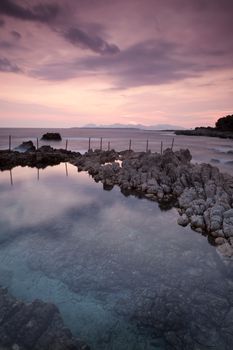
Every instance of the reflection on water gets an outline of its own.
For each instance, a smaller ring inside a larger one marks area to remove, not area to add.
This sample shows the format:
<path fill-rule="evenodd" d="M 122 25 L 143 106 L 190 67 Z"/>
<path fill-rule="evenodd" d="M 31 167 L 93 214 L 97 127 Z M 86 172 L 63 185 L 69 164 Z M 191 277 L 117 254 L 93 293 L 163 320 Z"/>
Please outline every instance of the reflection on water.
<path fill-rule="evenodd" d="M 201 236 L 187 228 L 181 228 L 176 223 L 177 214 L 174 209 L 162 212 L 156 203 L 130 196 L 125 198 L 117 187 L 110 191 L 103 191 L 101 184 L 96 184 L 86 173 L 78 173 L 76 168 L 67 163 L 41 170 L 38 177 L 37 169 L 17 167 L 12 170 L 13 187 L 11 186 L 10 175 L 7 171 L 0 173 L 0 189 L 1 193 L 0 214 L 0 284 L 7 286 L 14 295 L 26 300 L 38 298 L 56 303 L 60 310 L 66 323 L 76 335 L 87 341 L 95 349 L 133 350 L 156 349 L 232 349 L 233 344 L 232 325 L 233 282 L 231 264 L 226 265 L 220 260 L 213 247 Z"/>
<path fill-rule="evenodd" d="M 88 150 L 89 146 L 94 149 L 98 148 L 102 145 L 103 149 L 106 150 L 110 147 L 118 151 L 121 151 L 129 148 L 129 140 L 131 140 L 131 146 L 134 151 L 144 151 L 148 148 L 153 152 L 160 152 L 162 141 L 164 149 L 172 146 L 174 137 L 174 151 L 179 150 L 181 148 L 189 148 L 193 158 L 193 162 L 202 162 L 211 163 L 218 166 L 221 171 L 227 172 L 233 175 L 233 140 L 216 138 L 212 137 L 176 135 L 172 132 L 165 132 L 148 130 L 126 129 L 122 129 L 80 128 L 70 129 L 62 129 L 52 130 L 60 133 L 63 138 L 61 142 L 54 142 L 39 141 L 39 146 L 49 144 L 55 148 L 66 148 L 66 140 L 68 140 L 68 149 L 83 153 Z M 41 137 L 48 129 L 26 128 L 0 128 L 0 149 L 7 149 L 9 135 L 12 135 L 12 148 L 16 147 L 24 141 L 32 140 L 36 146 L 36 140 Z M 89 138 L 91 138 L 91 144 L 89 144 Z"/>

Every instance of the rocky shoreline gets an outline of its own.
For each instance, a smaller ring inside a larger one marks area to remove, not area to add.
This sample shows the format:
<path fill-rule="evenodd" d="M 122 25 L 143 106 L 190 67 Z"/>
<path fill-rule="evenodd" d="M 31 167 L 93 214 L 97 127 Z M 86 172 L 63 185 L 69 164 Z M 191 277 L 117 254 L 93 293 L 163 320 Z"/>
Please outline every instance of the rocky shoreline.
<path fill-rule="evenodd" d="M 31 303 L 25 303 L 11 296 L 6 289 L 0 287 L 0 349 L 5 350 L 42 350 L 51 350 L 49 349 L 58 350 L 88 350 L 89 348 L 86 344 L 74 338 L 69 330 L 65 328 L 60 314 L 58 308 L 53 304 L 49 303 L 45 303 L 39 300 L 36 300 Z"/>
<path fill-rule="evenodd" d="M 96 181 L 101 181 L 106 188 L 110 188 L 117 184 L 123 192 L 133 192 L 152 200 L 158 201 L 161 204 L 170 203 L 177 208 L 180 215 L 178 219 L 178 224 L 185 226 L 190 225 L 192 229 L 200 233 L 207 235 L 211 242 L 216 245 L 219 252 L 225 257 L 229 257 L 233 256 L 233 179 L 230 175 L 220 173 L 219 169 L 208 164 L 191 164 L 191 153 L 187 150 L 182 150 L 174 152 L 167 148 L 162 155 L 155 153 L 139 153 L 126 151 L 118 153 L 112 151 L 110 158 L 121 159 L 122 163 L 121 166 L 116 162 L 104 165 L 105 161 L 111 162 L 113 160 L 107 159 L 110 156 L 105 152 L 88 152 L 77 160 L 71 161 L 81 170 L 88 171 Z"/>
<path fill-rule="evenodd" d="M 220 173 L 219 169 L 208 164 L 192 164 L 190 150 L 182 150 L 174 152 L 170 149 L 165 150 L 162 155 L 156 153 L 127 151 L 117 152 L 113 150 L 109 151 L 91 150 L 82 155 L 80 153 L 63 150 L 56 150 L 48 146 L 43 146 L 38 150 L 22 153 L 10 151 L 0 151 L 0 170 L 7 170 L 19 165 L 42 168 L 62 162 L 69 162 L 78 167 L 78 171 L 86 171 L 93 177 L 96 182 L 102 182 L 104 189 L 110 190 L 114 185 L 118 185 L 123 193 L 128 194 L 132 193 L 158 202 L 162 205 L 168 205 L 176 207 L 179 213 L 178 224 L 184 226 L 190 225 L 192 229 L 202 234 L 207 235 L 209 240 L 216 246 L 219 253 L 224 256 L 229 258 L 233 256 L 233 177 L 227 174 Z"/>
<path fill-rule="evenodd" d="M 9 170 L 17 166 L 27 166 L 31 167 L 44 168 L 50 165 L 57 165 L 63 162 L 68 162 L 77 157 L 82 155 L 78 154 L 80 153 L 65 150 L 63 149 L 54 149 L 49 146 L 42 146 L 37 150 L 32 148 L 25 152 L 12 151 L 6 150 L 0 150 L 0 170 Z"/>
<path fill-rule="evenodd" d="M 165 150 L 162 155 L 157 153 L 127 151 L 117 152 L 113 150 L 109 151 L 91 150 L 83 154 L 62 150 L 56 150 L 48 146 L 44 146 L 37 150 L 32 149 L 22 153 L 11 151 L 0 151 L 0 170 L 12 169 L 17 166 L 25 166 L 43 168 L 63 162 L 69 162 L 77 167 L 78 171 L 87 171 L 96 182 L 101 182 L 105 190 L 111 190 L 115 185 L 119 186 L 124 195 L 132 194 L 158 202 L 161 207 L 175 207 L 179 213 L 178 224 L 185 226 L 190 225 L 192 229 L 201 234 L 206 235 L 209 241 L 216 246 L 217 250 L 224 261 L 233 257 L 233 177 L 227 174 L 222 174 L 219 169 L 208 164 L 192 164 L 190 150 L 182 150 L 174 152 L 170 149 Z M 7 350 L 52 349 L 59 350 L 66 349 L 81 350 L 90 349 L 87 345 L 74 339 L 70 331 L 64 327 L 59 311 L 55 305 L 37 300 L 28 304 L 19 301 L 10 295 L 6 289 L 0 288 L 0 349 Z M 215 346 L 217 334 L 211 337 L 206 336 L 209 331 L 207 316 L 199 311 L 202 306 L 196 309 L 191 306 L 200 303 L 201 294 L 206 292 L 205 282 L 199 287 L 203 292 L 190 294 L 187 299 L 183 299 L 182 289 L 186 288 L 186 282 L 183 278 L 178 295 L 170 288 L 163 287 L 155 302 L 156 296 L 148 297 L 148 305 L 141 305 L 141 291 L 136 291 L 133 299 L 137 306 L 133 319 L 140 327 L 151 328 L 158 336 L 162 336 L 165 340 L 167 349 L 194 348 L 200 341 L 209 346 Z M 221 331 L 222 337 L 221 341 L 229 345 L 226 349 L 231 348 L 232 340 L 231 328 L 232 324 L 232 310 L 231 291 L 229 291 L 229 304 L 222 296 L 222 284 L 214 279 L 212 282 L 217 291 L 217 295 L 209 294 L 210 303 L 216 311 L 213 315 L 211 320 Z M 177 308 L 173 311 L 166 312 L 166 308 L 170 309 L 170 304 L 166 304 L 169 299 L 173 300 L 175 294 Z M 189 324 L 190 313 L 201 324 L 203 330 L 199 333 L 196 323 Z M 208 265 L 208 259 L 203 255 L 203 266 Z M 202 349 L 206 348 L 203 344 Z"/>

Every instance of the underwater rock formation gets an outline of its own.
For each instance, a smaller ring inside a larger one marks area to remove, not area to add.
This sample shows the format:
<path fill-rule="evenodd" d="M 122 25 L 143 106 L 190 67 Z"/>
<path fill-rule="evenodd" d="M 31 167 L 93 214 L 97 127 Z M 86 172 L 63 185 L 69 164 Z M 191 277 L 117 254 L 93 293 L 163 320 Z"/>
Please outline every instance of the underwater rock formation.
<path fill-rule="evenodd" d="M 86 344 L 74 338 L 69 330 L 65 328 L 60 314 L 58 308 L 53 304 L 49 303 L 45 303 L 39 300 L 36 300 L 31 303 L 26 304 L 10 295 L 7 290 L 0 287 L 0 348 L 6 350 L 32 350 L 30 349 L 38 350 L 40 349 L 47 350 L 51 349 L 56 350 L 62 350 L 66 349 L 75 350 L 88 350 L 89 348 Z"/>

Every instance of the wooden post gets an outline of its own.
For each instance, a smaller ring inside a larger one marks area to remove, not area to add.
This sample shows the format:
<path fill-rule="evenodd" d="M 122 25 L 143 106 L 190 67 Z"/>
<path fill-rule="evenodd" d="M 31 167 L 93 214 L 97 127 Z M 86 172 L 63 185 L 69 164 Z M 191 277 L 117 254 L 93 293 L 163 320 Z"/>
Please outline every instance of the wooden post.
<path fill-rule="evenodd" d="M 65 148 L 67 152 L 68 144 L 68 139 L 66 139 L 66 148 Z"/>
<path fill-rule="evenodd" d="M 163 153 L 163 142 L 161 140 L 161 156 Z"/>
<path fill-rule="evenodd" d="M 11 151 L 11 135 L 9 135 L 9 151 Z"/>
<path fill-rule="evenodd" d="M 149 141 L 147 139 L 146 146 L 146 152 L 148 152 L 149 148 Z"/>
<path fill-rule="evenodd" d="M 89 136 L 89 140 L 88 151 L 90 151 L 91 147 L 91 138 Z"/>
<path fill-rule="evenodd" d="M 37 168 L 37 179 L 39 182 L 40 177 L 39 168 Z"/>
<path fill-rule="evenodd" d="M 65 165 L 66 176 L 68 176 L 68 167 L 66 162 Z"/>
<path fill-rule="evenodd" d="M 171 150 L 173 150 L 174 142 L 174 137 L 173 137 L 171 146 Z"/>
<path fill-rule="evenodd" d="M 108 141 L 108 151 L 110 151 L 110 141 Z"/>
<path fill-rule="evenodd" d="M 102 152 L 102 136 L 100 139 L 100 149 Z"/>
<path fill-rule="evenodd" d="M 129 143 L 129 151 L 131 151 L 131 145 L 132 143 L 130 138 Z"/>
<path fill-rule="evenodd" d="M 37 151 L 39 147 L 39 142 L 37 137 L 36 145 L 37 143 Z"/>

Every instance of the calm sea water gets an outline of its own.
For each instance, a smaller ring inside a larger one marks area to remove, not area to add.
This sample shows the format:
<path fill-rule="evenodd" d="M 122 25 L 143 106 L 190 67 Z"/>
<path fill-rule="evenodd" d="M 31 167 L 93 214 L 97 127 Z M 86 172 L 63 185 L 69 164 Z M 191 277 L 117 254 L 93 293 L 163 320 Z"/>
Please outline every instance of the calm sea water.
<path fill-rule="evenodd" d="M 163 148 L 171 147 L 173 136 L 174 138 L 174 149 L 189 148 L 193 157 L 193 162 L 206 162 L 219 167 L 222 171 L 227 172 L 233 175 L 233 140 L 226 140 L 218 138 L 202 137 L 175 135 L 171 132 L 151 131 L 146 131 L 134 129 L 95 129 L 87 128 L 55 129 L 51 130 L 47 129 L 19 128 L 0 128 L 0 149 L 8 148 L 8 139 L 10 134 L 12 137 L 12 147 L 18 146 L 22 141 L 31 140 L 36 144 L 36 137 L 40 139 L 43 134 L 48 131 L 57 131 L 62 135 L 63 141 L 50 143 L 53 147 L 60 148 L 65 148 L 66 139 L 68 142 L 68 148 L 75 151 L 85 152 L 88 148 L 88 138 L 91 137 L 91 147 L 94 149 L 100 147 L 100 138 L 103 137 L 103 148 L 107 149 L 109 141 L 111 148 L 118 150 L 128 149 L 130 138 L 132 141 L 132 149 L 136 151 L 144 151 L 146 148 L 146 143 L 149 139 L 149 148 L 153 151 L 160 152 L 162 140 L 163 144 Z M 40 141 L 39 144 L 42 145 L 48 143 Z"/>
<path fill-rule="evenodd" d="M 116 186 L 112 191 L 104 191 L 101 184 L 97 184 L 85 173 L 78 173 L 76 168 L 68 163 L 42 170 L 17 167 L 10 171 L 0 172 L 0 285 L 7 286 L 12 294 L 26 301 L 38 298 L 55 303 L 59 307 L 66 325 L 78 336 L 89 343 L 96 350 L 123 350 L 166 349 L 169 344 L 173 344 L 171 349 L 228 350 L 233 348 L 232 322 L 233 318 L 233 271 L 231 261 L 224 261 L 218 256 L 214 247 L 210 245 L 205 237 L 176 224 L 177 214 L 175 209 L 162 211 L 156 203 L 131 196 L 125 197 Z"/>

